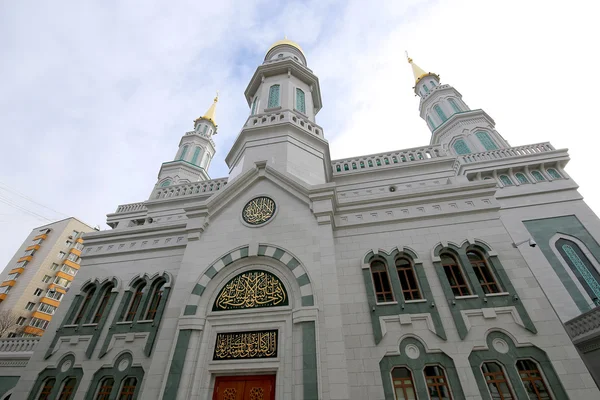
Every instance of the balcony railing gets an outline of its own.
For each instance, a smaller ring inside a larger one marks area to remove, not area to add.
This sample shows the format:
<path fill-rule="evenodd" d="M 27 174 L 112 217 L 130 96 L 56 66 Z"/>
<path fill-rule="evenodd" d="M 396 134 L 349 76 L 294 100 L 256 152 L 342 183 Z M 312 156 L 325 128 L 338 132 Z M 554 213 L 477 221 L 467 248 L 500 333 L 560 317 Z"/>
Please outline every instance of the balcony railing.
<path fill-rule="evenodd" d="M 0 339 L 0 353 L 8 353 L 29 352 L 33 351 L 35 345 L 39 342 L 40 338 L 7 338 L 5 339 Z"/>
<path fill-rule="evenodd" d="M 146 207 L 143 201 L 138 203 L 132 203 L 123 205 L 119 205 L 115 213 L 123 213 L 139 211 L 146 210 Z"/>
<path fill-rule="evenodd" d="M 547 152 L 554 151 L 555 149 L 549 142 L 534 144 L 500 149 L 484 152 L 468 154 L 458 156 L 458 160 L 463 164 L 485 161 L 496 160 L 537 154 Z"/>
<path fill-rule="evenodd" d="M 261 127 L 286 123 L 291 123 L 308 133 L 323 138 L 323 133 L 322 128 L 314 123 L 297 111 L 287 110 L 280 110 L 261 114 L 256 114 L 249 117 L 245 125 L 246 128 Z"/>
<path fill-rule="evenodd" d="M 332 161 L 334 174 L 364 170 L 385 168 L 389 168 L 400 164 L 426 160 L 446 156 L 446 154 L 440 146 L 428 146 L 402 150 L 394 152 L 390 152 L 344 159 Z"/>
<path fill-rule="evenodd" d="M 224 188 L 227 184 L 228 178 L 219 178 L 214 180 L 191 183 L 187 183 L 160 188 L 155 192 L 154 198 L 159 199 L 176 197 L 187 196 L 204 193 L 216 192 Z"/>
<path fill-rule="evenodd" d="M 565 323 L 566 329 L 572 340 L 575 341 L 595 332 L 600 336 L 600 305 L 591 310 Z"/>

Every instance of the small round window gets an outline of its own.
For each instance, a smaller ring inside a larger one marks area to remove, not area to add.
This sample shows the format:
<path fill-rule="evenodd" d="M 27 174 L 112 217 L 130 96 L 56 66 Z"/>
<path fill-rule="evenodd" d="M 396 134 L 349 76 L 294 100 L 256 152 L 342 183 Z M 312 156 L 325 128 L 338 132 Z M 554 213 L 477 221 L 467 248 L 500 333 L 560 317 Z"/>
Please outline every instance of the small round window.
<path fill-rule="evenodd" d="M 276 206 L 275 202 L 269 197 L 261 196 L 262 197 L 257 197 L 249 201 L 244 207 L 242 211 L 242 218 L 247 224 L 257 226 L 265 223 L 271 219 L 275 215 Z"/>

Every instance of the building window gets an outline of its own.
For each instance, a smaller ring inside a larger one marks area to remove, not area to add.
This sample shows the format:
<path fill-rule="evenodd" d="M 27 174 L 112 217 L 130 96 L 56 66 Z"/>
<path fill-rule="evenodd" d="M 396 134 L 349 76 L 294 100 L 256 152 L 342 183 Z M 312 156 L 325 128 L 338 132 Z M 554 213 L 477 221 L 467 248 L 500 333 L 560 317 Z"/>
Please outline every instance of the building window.
<path fill-rule="evenodd" d="M 92 320 L 92 323 L 97 324 L 101 319 L 105 310 L 111 295 L 111 292 L 113 288 L 113 284 L 108 284 L 103 290 L 102 297 Z"/>
<path fill-rule="evenodd" d="M 60 286 L 65 288 L 69 287 L 71 282 L 69 281 L 65 278 L 60 277 L 56 277 L 54 281 L 54 283 Z"/>
<path fill-rule="evenodd" d="M 22 326 L 23 326 L 26 320 L 26 318 L 24 317 L 19 317 L 16 322 L 17 325 Z"/>
<path fill-rule="evenodd" d="M 536 363 L 528 359 L 517 360 L 516 366 L 530 400 L 551 400 L 552 398 L 550 393 L 539 369 Z"/>
<path fill-rule="evenodd" d="M 280 105 L 280 85 L 277 84 L 270 87 L 269 91 L 268 104 L 268 108 L 272 108 L 276 107 Z"/>
<path fill-rule="evenodd" d="M 34 309 L 35 305 L 36 304 L 32 302 L 28 302 L 25 307 L 26 310 L 31 311 Z"/>
<path fill-rule="evenodd" d="M 135 289 L 135 292 L 130 303 L 129 307 L 125 316 L 125 321 L 133 321 L 138 309 L 142 298 L 146 288 L 146 283 L 142 280 Z"/>
<path fill-rule="evenodd" d="M 79 258 L 76 254 L 72 253 L 70 253 L 67 258 L 69 260 L 76 263 L 78 262 Z"/>
<path fill-rule="evenodd" d="M 420 291 L 418 286 L 417 279 L 412 261 L 405 257 L 401 257 L 396 260 L 396 267 L 398 275 L 401 285 L 403 294 L 405 301 L 412 300 L 418 300 L 422 298 Z"/>
<path fill-rule="evenodd" d="M 468 251 L 467 255 L 477 278 L 485 294 L 498 293 L 501 291 L 498 284 L 495 279 L 489 266 L 483 255 L 478 252 L 472 251 Z"/>
<path fill-rule="evenodd" d="M 57 308 L 51 305 L 44 303 L 40 303 L 38 309 L 38 311 L 48 314 L 53 315 L 55 312 Z"/>
<path fill-rule="evenodd" d="M 302 113 L 306 114 L 305 97 L 305 92 L 298 88 L 296 88 L 296 109 Z"/>
<path fill-rule="evenodd" d="M 29 324 L 29 326 L 30 326 L 41 329 L 46 329 L 49 323 L 49 321 L 37 318 L 32 318 Z"/>
<path fill-rule="evenodd" d="M 1 287 L 0 288 L 0 294 L 5 294 L 9 292 L 11 287 L 9 286 L 3 286 Z"/>
<path fill-rule="evenodd" d="M 404 367 L 397 367 L 392 370 L 392 379 L 395 395 L 396 400 L 412 400 L 416 399 L 416 393 L 412 376 L 411 372 L 408 368 Z"/>
<path fill-rule="evenodd" d="M 251 115 L 254 115 L 256 112 L 257 107 L 258 97 L 255 97 L 253 102 L 252 105 L 251 111 Z"/>
<path fill-rule="evenodd" d="M 44 384 L 39 396 L 38 396 L 37 400 L 50 400 L 50 395 L 53 388 L 56 382 L 56 378 L 48 378 L 44 383 Z"/>
<path fill-rule="evenodd" d="M 85 297 L 73 321 L 73 324 L 77 324 L 81 323 L 90 304 L 94 294 L 95 294 L 96 288 L 95 286 L 90 286 L 85 292 Z"/>
<path fill-rule="evenodd" d="M 64 259 L 66 257 L 66 253 L 61 251 L 60 251 L 58 255 L 59 260 L 60 259 Z"/>
<path fill-rule="evenodd" d="M 67 265 L 63 265 L 63 268 L 62 266 L 61 271 L 66 273 L 72 276 L 75 276 L 78 270 L 74 268 L 70 267 Z"/>
<path fill-rule="evenodd" d="M 201 149 L 198 145 L 195 149 L 191 162 L 191 163 L 195 165 L 200 165 L 197 163 L 201 150 Z"/>
<path fill-rule="evenodd" d="M 572 241 L 564 239 L 559 239 L 555 245 L 557 249 L 577 279 L 591 299 L 596 305 L 600 305 L 600 275 L 594 266 L 576 243 Z"/>
<path fill-rule="evenodd" d="M 460 139 L 454 142 L 453 148 L 458 155 L 468 154 L 471 153 L 471 152 L 468 146 L 464 140 Z"/>
<path fill-rule="evenodd" d="M 76 383 L 76 379 L 72 377 L 65 379 L 63 387 L 60 394 L 58 398 L 58 400 L 70 400 L 73 394 L 74 388 Z"/>
<path fill-rule="evenodd" d="M 452 398 L 450 390 L 447 381 L 446 375 L 444 370 L 442 367 L 435 365 L 431 365 L 429 366 L 425 366 L 424 371 L 425 378 L 430 399 L 435 400 L 451 400 Z"/>
<path fill-rule="evenodd" d="M 72 232 L 72 236 L 75 237 L 77 237 L 78 236 L 80 232 L 79 231 L 73 230 Z"/>
<path fill-rule="evenodd" d="M 431 88 L 433 89 L 436 85 L 437 84 L 433 81 L 430 81 Z"/>
<path fill-rule="evenodd" d="M 544 177 L 539 171 L 535 170 L 531 173 L 535 180 L 539 182 L 544 181 L 545 181 L 545 179 Z"/>
<path fill-rule="evenodd" d="M 509 176 L 505 175 L 499 175 L 501 176 L 499 178 L 504 187 L 505 186 L 513 186 L 513 183 Z"/>
<path fill-rule="evenodd" d="M 435 105 L 434 108 L 434 109 L 438 116 L 441 120 L 443 122 L 444 122 L 448 119 L 447 118 L 445 114 L 439 105 Z"/>
<path fill-rule="evenodd" d="M 134 377 L 129 377 L 124 380 L 124 381 L 121 388 L 118 399 L 121 400 L 133 400 L 136 387 L 137 383 L 137 379 Z"/>
<path fill-rule="evenodd" d="M 442 265 L 447 279 L 449 283 L 454 296 L 463 296 L 470 295 L 471 292 L 467 284 L 465 279 L 461 268 L 455 256 L 448 253 L 444 253 L 440 256 Z"/>
<path fill-rule="evenodd" d="M 66 246 L 68 247 L 72 246 L 73 242 L 69 240 L 68 239 L 65 243 Z"/>
<path fill-rule="evenodd" d="M 450 99 L 448 100 L 452 108 L 455 113 L 460 113 L 461 111 L 460 107 L 459 107 L 454 99 Z"/>
<path fill-rule="evenodd" d="M 160 184 L 160 187 L 168 187 L 171 183 L 172 182 L 168 179 L 164 181 Z"/>
<path fill-rule="evenodd" d="M 52 263 L 51 267 L 49 268 L 53 271 L 55 271 L 58 269 L 59 265 L 56 263 Z"/>
<path fill-rule="evenodd" d="M 431 131 L 435 130 L 435 125 L 430 116 L 427 116 L 427 123 Z"/>
<path fill-rule="evenodd" d="M 164 287 L 165 281 L 161 280 L 156 283 L 153 286 L 152 292 L 150 297 L 150 301 L 148 307 L 144 320 L 154 320 L 155 317 L 162 298 L 164 294 Z"/>
<path fill-rule="evenodd" d="M 423 94 L 425 95 L 429 93 L 429 89 L 424 83 L 423 88 L 424 92 Z"/>
<path fill-rule="evenodd" d="M 95 400 L 109 400 L 111 392 L 113 388 L 114 384 L 114 379 L 111 377 L 106 377 L 100 382 L 100 386 L 97 394 L 95 398 Z"/>
<path fill-rule="evenodd" d="M 6 280 L 17 280 L 17 279 L 20 274 L 16 272 L 8 275 Z"/>
<path fill-rule="evenodd" d="M 492 399 L 507 400 L 514 400 L 514 397 L 502 368 L 497 362 L 484 362 L 481 367 L 483 375 L 491 395 Z"/>
<path fill-rule="evenodd" d="M 518 173 L 515 175 L 517 179 L 520 184 L 528 184 L 530 183 L 527 177 L 522 173 Z"/>
<path fill-rule="evenodd" d="M 384 262 L 377 260 L 372 262 L 370 267 L 374 286 L 375 290 L 376 299 L 378 303 L 389 302 L 394 301 L 394 299 L 391 287 L 386 265 Z"/>
<path fill-rule="evenodd" d="M 48 290 L 45 296 L 51 299 L 59 301 L 62 299 L 63 295 L 62 293 L 56 291 L 50 290 Z"/>
<path fill-rule="evenodd" d="M 550 168 L 551 169 L 547 169 L 546 171 L 550 177 L 550 178 L 555 179 L 561 179 L 562 177 L 556 169 Z"/>
<path fill-rule="evenodd" d="M 494 150 L 498 149 L 497 145 L 495 144 L 487 132 L 481 131 L 475 133 L 476 136 L 487 151 Z"/>
<path fill-rule="evenodd" d="M 187 145 L 185 145 L 182 150 L 180 155 L 179 160 L 185 160 L 189 146 Z"/>

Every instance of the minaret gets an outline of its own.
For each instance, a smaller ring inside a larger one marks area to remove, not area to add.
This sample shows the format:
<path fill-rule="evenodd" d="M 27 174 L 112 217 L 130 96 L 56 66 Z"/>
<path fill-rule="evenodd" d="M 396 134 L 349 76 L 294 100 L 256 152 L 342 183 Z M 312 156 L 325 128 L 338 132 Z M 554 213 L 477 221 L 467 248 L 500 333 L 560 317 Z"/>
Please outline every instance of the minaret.
<path fill-rule="evenodd" d="M 242 173 L 255 167 L 256 163 L 265 161 L 269 167 L 274 168 L 293 176 L 307 184 L 321 184 L 327 182 L 331 174 L 331 166 L 328 143 L 324 138 L 322 128 L 316 124 L 315 117 L 322 106 L 320 88 L 318 79 L 308 67 L 305 55 L 298 44 L 286 38 L 273 44 L 268 50 L 262 64 L 256 70 L 245 91 L 245 96 L 248 103 L 250 115 L 225 160 L 230 169 L 229 179 L 233 180 Z"/>
<path fill-rule="evenodd" d="M 425 120 L 432 133 L 431 145 L 440 144 L 455 155 L 489 151 L 510 146 L 506 141 L 495 129 L 495 121 L 481 109 L 471 110 L 462 99 L 462 95 L 452 86 L 445 84 L 441 84 L 439 76 L 432 72 L 427 72 L 414 63 L 412 59 L 406 55 L 413 71 L 415 82 L 414 90 L 416 95 L 420 97 L 419 109 L 421 118 Z"/>
<path fill-rule="evenodd" d="M 217 126 L 215 120 L 216 105 L 218 101 L 218 93 L 213 103 L 202 117 L 197 118 L 194 122 L 194 130 L 185 133 L 180 140 L 178 149 L 175 155 L 174 160 L 163 163 L 160 169 L 157 182 L 154 188 L 165 187 L 175 184 L 188 183 L 209 180 L 210 178 L 207 172 L 211 161 L 215 153 L 215 145 L 211 135 L 217 134 Z"/>

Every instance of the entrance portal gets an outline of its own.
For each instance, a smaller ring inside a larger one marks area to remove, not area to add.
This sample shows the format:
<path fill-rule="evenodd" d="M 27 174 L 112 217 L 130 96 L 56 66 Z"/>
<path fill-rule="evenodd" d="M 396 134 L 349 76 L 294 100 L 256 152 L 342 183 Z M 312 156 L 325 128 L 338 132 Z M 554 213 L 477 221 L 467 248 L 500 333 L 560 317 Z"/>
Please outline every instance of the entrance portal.
<path fill-rule="evenodd" d="M 216 377 L 213 400 L 275 400 L 275 375 L 257 375 L 255 376 L 240 376 Z"/>

